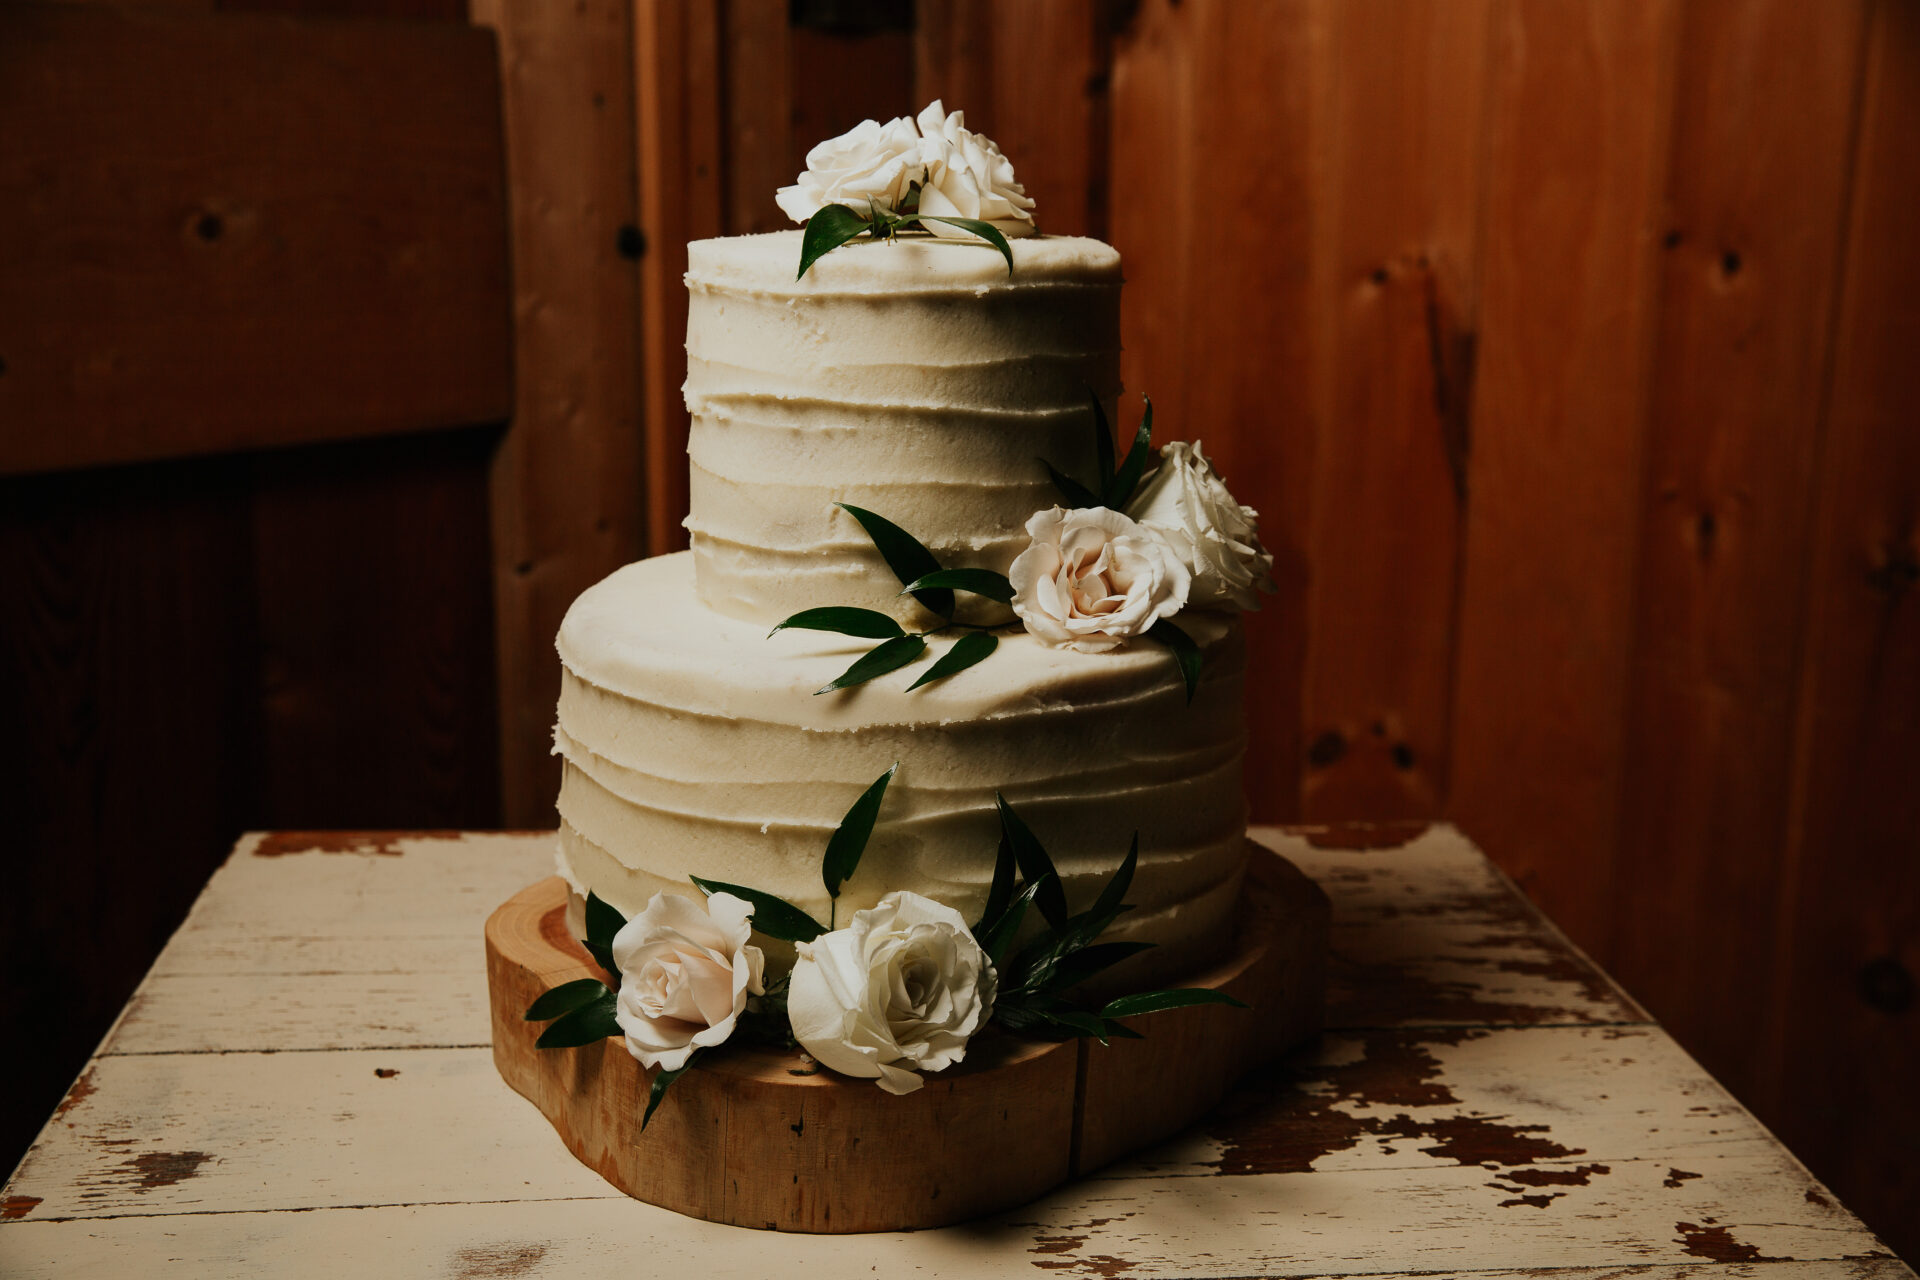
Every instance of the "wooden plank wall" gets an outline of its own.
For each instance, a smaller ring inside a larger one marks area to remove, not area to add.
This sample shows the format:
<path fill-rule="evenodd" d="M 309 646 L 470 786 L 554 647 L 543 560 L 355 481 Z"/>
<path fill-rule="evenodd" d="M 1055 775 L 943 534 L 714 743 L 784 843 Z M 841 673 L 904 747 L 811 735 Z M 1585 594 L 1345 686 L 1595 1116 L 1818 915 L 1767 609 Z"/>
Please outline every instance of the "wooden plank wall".
<path fill-rule="evenodd" d="M 710 32 L 665 39 L 640 55 L 695 88 L 641 128 L 642 198 L 666 234 L 779 227 L 771 198 L 812 144 L 863 117 L 908 114 L 936 95 L 1002 144 L 1037 199 L 1044 229 L 1109 237 L 1127 259 L 1125 375 L 1170 435 L 1201 439 L 1263 520 L 1282 590 L 1251 625 L 1256 666 L 1249 786 L 1262 819 L 1453 817 L 1899 1248 L 1920 1250 L 1902 1214 L 1920 1177 L 1920 1118 L 1908 1082 L 1920 1049 L 1920 677 L 1920 462 L 1910 425 L 1920 408 L 1920 260 L 1906 231 L 1920 188 L 1920 7 L 1911 0 L 1659 0 L 1649 3 L 1152 0 L 930 0 L 861 6 L 726 0 Z M 677 547 L 684 420 L 664 388 L 648 412 L 652 548 Z M 696 108 L 715 128 L 719 205 L 671 144 L 649 153 L 645 134 Z M 677 380 L 678 300 L 660 290 L 645 312 L 650 371 Z"/>
<path fill-rule="evenodd" d="M 506 212 L 495 41 L 457 22 L 382 22 L 114 7 L 0 3 L 0 318 L 0 810 L 7 818 L 0 911 L 0 1040 L 18 1047 L 0 1066 L 0 1166 L 23 1151 L 240 831 L 261 826 L 486 826 L 500 822 L 487 475 L 512 399 Z"/>

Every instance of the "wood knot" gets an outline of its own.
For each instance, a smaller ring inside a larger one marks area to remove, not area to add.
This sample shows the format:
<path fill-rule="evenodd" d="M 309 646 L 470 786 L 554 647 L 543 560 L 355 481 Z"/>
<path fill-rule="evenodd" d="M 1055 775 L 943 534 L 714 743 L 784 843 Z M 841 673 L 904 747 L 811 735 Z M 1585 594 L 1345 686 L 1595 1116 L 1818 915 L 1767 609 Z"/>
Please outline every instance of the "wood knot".
<path fill-rule="evenodd" d="M 1324 768 L 1336 763 L 1346 754 L 1347 742 L 1343 735 L 1337 730 L 1329 730 L 1317 736 L 1307 750 L 1308 763 L 1317 768 Z"/>
<path fill-rule="evenodd" d="M 1888 541 L 1881 546 L 1879 562 L 1866 573 L 1868 586 L 1891 597 L 1897 598 L 1913 587 L 1920 578 L 1920 560 L 1916 560 L 1913 548 L 1909 543 Z"/>
<path fill-rule="evenodd" d="M 1912 1007 L 1915 994 L 1914 978 L 1896 957 L 1884 956 L 1868 962 L 1862 969 L 1858 978 L 1859 995 L 1870 1008 L 1891 1015 L 1903 1014 Z"/>

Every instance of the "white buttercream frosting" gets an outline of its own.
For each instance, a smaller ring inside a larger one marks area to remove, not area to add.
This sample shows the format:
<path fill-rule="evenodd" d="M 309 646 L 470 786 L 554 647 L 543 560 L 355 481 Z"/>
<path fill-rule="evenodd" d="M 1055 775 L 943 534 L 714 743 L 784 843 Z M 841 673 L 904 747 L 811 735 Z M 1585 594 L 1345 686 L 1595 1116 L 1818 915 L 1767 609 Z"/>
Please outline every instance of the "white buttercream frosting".
<path fill-rule="evenodd" d="M 701 599 L 713 609 L 770 624 L 803 608 L 830 603 L 883 609 L 907 621 L 922 618 L 854 520 L 833 505 L 843 501 L 878 512 L 918 537 L 949 567 L 978 566 L 1005 573 L 1026 542 L 1023 526 L 1032 513 L 1059 500 L 1040 458 L 1074 475 L 1092 471 L 1091 392 L 1111 404 L 1119 389 L 1119 255 L 1099 241 L 1066 237 L 1030 237 L 1013 243 L 1014 271 L 984 242 L 917 239 L 845 244 L 796 279 L 800 231 L 695 242 L 690 246 L 687 403 L 692 420 L 690 529 Z M 975 606 L 976 621 L 1009 620 L 1004 607 Z"/>
<path fill-rule="evenodd" d="M 779 632 L 698 606 L 691 554 L 681 553 L 629 565 L 582 595 L 569 612 L 558 639 L 564 674 L 555 747 L 566 761 L 560 801 L 563 871 L 625 912 L 636 912 L 660 889 L 692 894 L 691 874 L 782 895 L 826 922 L 832 909 L 819 873 L 825 842 L 855 798 L 896 760 L 901 763 L 858 873 L 841 889 L 840 919 L 896 889 L 912 889 L 976 917 L 984 903 L 999 839 L 994 792 L 1004 793 L 1051 850 L 1075 910 L 1089 905 L 1138 830 L 1141 850 L 1129 913 L 1115 935 L 1170 943 L 1169 961 L 1216 937 L 1232 906 L 1242 861 L 1243 640 L 1236 618 L 1195 614 L 1190 630 L 1207 655 L 1207 675 L 1191 707 L 1170 654 L 1152 643 L 1096 656 L 1053 648 L 1011 628 L 987 662 L 910 693 L 905 686 L 951 642 L 936 636 L 922 664 L 840 694 L 814 695 L 872 642 L 812 632 Z"/>

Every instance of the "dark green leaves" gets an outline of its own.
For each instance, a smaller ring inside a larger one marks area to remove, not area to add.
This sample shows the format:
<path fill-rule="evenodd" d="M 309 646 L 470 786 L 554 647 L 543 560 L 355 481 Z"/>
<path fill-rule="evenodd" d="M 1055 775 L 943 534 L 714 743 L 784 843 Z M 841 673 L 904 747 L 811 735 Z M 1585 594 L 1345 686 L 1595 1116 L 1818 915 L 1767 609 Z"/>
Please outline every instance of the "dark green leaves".
<path fill-rule="evenodd" d="M 993 653 L 998 646 L 998 639 L 992 632 L 974 631 L 962 635 L 947 653 L 908 687 L 908 692 L 931 682 L 957 673 L 980 662 Z"/>
<path fill-rule="evenodd" d="M 823 607 L 804 610 L 789 617 L 776 626 L 770 635 L 789 628 L 822 631 L 866 638 L 883 639 L 899 637 L 905 634 L 898 622 L 888 615 L 870 609 L 850 607 Z"/>
<path fill-rule="evenodd" d="M 852 209 L 840 204 L 827 204 L 805 222 L 799 270 L 795 279 L 803 278 L 814 262 L 829 252 L 877 225 L 862 217 Z"/>
<path fill-rule="evenodd" d="M 1011 249 L 1004 235 L 990 223 L 982 220 L 938 215 L 922 215 L 912 210 L 899 215 L 880 209 L 876 202 L 869 198 L 867 217 L 846 206 L 833 203 L 822 207 L 805 224 L 798 278 L 803 278 L 810 267 L 821 257 L 865 232 L 876 240 L 894 238 L 900 229 L 916 223 L 938 222 L 958 227 L 989 242 L 1001 253 L 1011 274 L 1014 267 Z"/>
<path fill-rule="evenodd" d="M 1043 460 L 1054 485 L 1071 508 L 1104 507 L 1122 512 L 1135 495 L 1151 457 L 1152 404 L 1146 397 L 1143 418 L 1125 458 L 1116 466 L 1112 430 L 1098 395 L 1090 392 L 1093 414 L 1095 452 L 1098 471 L 1096 488 L 1088 488 Z"/>
<path fill-rule="evenodd" d="M 614 1015 L 616 993 L 603 987 L 601 995 L 561 1016 L 550 1024 L 536 1041 L 536 1049 L 569 1048 L 591 1044 L 621 1033 Z"/>
<path fill-rule="evenodd" d="M 695 1049 L 681 1067 L 670 1071 L 664 1070 L 657 1072 L 650 1086 L 648 1104 L 643 1115 L 642 1130 L 643 1132 L 673 1082 L 679 1078 L 704 1053 L 704 1049 Z"/>
<path fill-rule="evenodd" d="M 1085 486 L 1061 472 L 1043 458 L 1043 462 L 1055 487 L 1070 508 L 1076 509 L 1102 506 L 1100 498 Z M 1100 436 L 1107 438 L 1103 428 Z"/>
<path fill-rule="evenodd" d="M 903 585 L 908 587 L 923 576 L 939 572 L 941 567 L 930 551 L 914 537 L 880 515 L 845 503 L 838 503 L 840 507 L 856 519 L 871 539 L 889 567 Z M 930 611 L 944 618 L 951 617 L 954 605 L 951 589 L 926 589 L 913 592 L 919 603 Z"/>
<path fill-rule="evenodd" d="M 1144 474 L 1151 450 L 1152 403 L 1144 395 L 1145 410 L 1131 447 L 1118 469 L 1106 483 L 1102 496 L 1104 506 L 1116 511 L 1123 510 L 1133 497 Z M 1102 423 L 1101 433 L 1104 438 L 1106 430 Z"/>
<path fill-rule="evenodd" d="M 1053 882 L 1051 877 L 1029 884 L 997 912 L 990 909 L 984 917 L 981 927 L 975 930 L 977 942 L 997 966 L 1001 963 L 1024 918 L 1027 906 L 1037 892 L 1044 886 Z"/>
<path fill-rule="evenodd" d="M 816 691 L 816 696 L 863 683 L 904 666 L 918 658 L 925 650 L 925 641 L 920 635 L 903 635 L 885 641 L 857 660 L 837 678 Z"/>
<path fill-rule="evenodd" d="M 1250 1006 L 1221 990 L 1200 988 L 1196 989 L 1170 989 L 1123 996 L 1109 1002 L 1100 1011 L 1102 1017 L 1117 1018 L 1184 1007 L 1209 1004 L 1220 1004 L 1241 1008 Z"/>
<path fill-rule="evenodd" d="M 583 978 L 556 986 L 542 994 L 528 1009 L 524 1015 L 525 1021 L 548 1021 L 588 1004 L 609 990 L 606 984 L 594 978 Z"/>
<path fill-rule="evenodd" d="M 1202 673 L 1203 657 L 1197 645 L 1187 633 L 1168 619 L 1162 618 L 1154 623 L 1145 634 L 1149 638 L 1165 644 L 1173 653 L 1184 683 L 1188 704 L 1193 700 Z"/>
<path fill-rule="evenodd" d="M 954 569 L 938 569 L 906 584 L 902 594 L 936 588 L 963 590 L 1004 604 L 1013 601 L 1015 591 L 1007 576 L 994 571 L 976 568 L 958 568 Z"/>
<path fill-rule="evenodd" d="M 1063 893 L 1047 852 L 1002 796 L 997 796 L 1003 834 L 986 908 L 973 934 L 999 971 L 1000 990 L 992 1017 L 1007 1030 L 1046 1036 L 1089 1036 L 1105 1043 L 1114 1038 L 1139 1038 L 1139 1033 L 1115 1020 L 1121 1017 L 1203 1003 L 1241 1004 L 1225 993 L 1201 989 L 1158 991 L 1122 997 L 1096 1011 L 1074 1004 L 1068 994 L 1075 986 L 1153 947 L 1151 943 L 1136 941 L 1097 942 L 1118 916 L 1133 908 L 1123 902 L 1138 863 L 1138 835 L 1089 910 L 1068 917 Z M 1048 928 L 1029 939 L 1011 959 L 1004 958 L 1021 926 L 1028 901 L 1040 903 Z M 1012 892 L 1015 866 L 1027 882 L 1019 893 Z"/>
<path fill-rule="evenodd" d="M 822 873 L 824 883 L 830 897 L 837 898 L 841 885 L 854 874 L 869 839 L 884 795 L 899 766 L 898 762 L 872 783 L 852 805 L 830 838 L 823 859 Z"/>
<path fill-rule="evenodd" d="M 984 239 L 996 247 L 1005 259 L 1011 276 L 1014 266 L 1010 247 L 1004 235 L 989 222 L 976 219 L 920 214 L 917 219 L 922 222 L 934 221 L 958 227 Z"/>
<path fill-rule="evenodd" d="M 592 956 L 609 974 L 618 975 L 618 970 L 611 953 L 612 939 L 627 922 L 619 911 L 603 901 L 590 891 L 585 904 L 585 920 L 588 936 L 581 941 Z"/>
<path fill-rule="evenodd" d="M 729 883 L 690 877 L 693 883 L 707 894 L 727 892 L 753 905 L 752 928 L 766 936 L 787 941 L 811 941 L 827 930 L 797 907 L 771 894 Z"/>
<path fill-rule="evenodd" d="M 1052 928 L 1061 929 L 1067 922 L 1067 911 L 1064 893 L 1050 858 L 1034 834 L 997 791 L 996 800 L 1001 820 L 1003 847 L 1010 852 L 1023 877 L 1028 883 L 1041 886 L 1035 900 L 1043 916 Z"/>

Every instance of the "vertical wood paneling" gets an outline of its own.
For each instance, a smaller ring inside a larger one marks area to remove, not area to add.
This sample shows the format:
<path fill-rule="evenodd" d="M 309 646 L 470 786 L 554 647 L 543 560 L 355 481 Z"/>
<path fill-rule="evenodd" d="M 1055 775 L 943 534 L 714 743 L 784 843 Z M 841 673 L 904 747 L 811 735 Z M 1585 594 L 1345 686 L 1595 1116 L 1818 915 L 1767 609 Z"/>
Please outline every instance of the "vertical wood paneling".
<path fill-rule="evenodd" d="M 1333 78 L 1325 112 L 1315 122 L 1310 145 L 1325 156 L 1324 181 L 1312 191 L 1316 297 L 1306 322 L 1326 337 L 1311 387 L 1272 387 L 1273 393 L 1310 395 L 1320 424 L 1312 454 L 1307 655 L 1300 706 L 1308 757 L 1302 785 L 1303 815 L 1310 820 L 1420 818 L 1437 814 L 1446 788 L 1455 573 L 1465 496 L 1465 430 L 1475 308 L 1488 5 L 1414 6 L 1381 2 L 1331 7 Z"/>
<path fill-rule="evenodd" d="M 496 30 L 501 52 L 513 243 L 516 394 L 514 420 L 494 459 L 490 484 L 501 721 L 502 803 L 507 824 L 525 827 L 548 825 L 560 775 L 549 748 L 560 673 L 551 642 L 566 608 L 582 590 L 641 551 L 643 506 L 640 456 L 637 244 L 630 15 L 627 0 L 596 0 L 562 8 L 525 0 L 474 0 L 474 18 Z"/>
<path fill-rule="evenodd" d="M 1036 203 L 1036 222 L 1049 234 L 1102 234 L 1105 214 L 1107 53 L 1102 8 L 1095 0 L 1055 0 L 1038 6 L 1027 0 L 920 0 L 916 8 L 914 103 L 920 105 L 941 98 L 948 110 L 964 110 L 968 127 L 986 134 L 1015 162 L 1017 176 Z"/>
<path fill-rule="evenodd" d="M 722 228 L 721 140 L 724 133 L 721 78 L 721 31 L 717 7 L 670 0 L 631 0 L 633 24 L 632 77 L 639 176 L 642 400 L 646 494 L 645 551 L 656 554 L 684 548 L 688 477 L 685 455 L 689 425 L 680 388 L 685 379 L 686 244 L 719 234 Z"/>
<path fill-rule="evenodd" d="M 1797 1152 L 1906 1257 L 1920 1256 L 1920 1223 L 1912 1212 L 1920 1187 L 1920 1114 L 1913 1095 L 1914 1064 L 1920 1063 L 1920 857 L 1920 482 L 1920 377 L 1920 243 L 1913 234 L 1914 210 L 1920 207 L 1920 9 L 1910 3 L 1879 3 L 1876 8 L 1865 87 L 1810 589 L 1807 598 L 1794 801 L 1783 885 L 1793 924 L 1776 966 L 1784 997 L 1775 1003 L 1772 1036 L 1781 1070 L 1768 1091 L 1768 1118 Z"/>
<path fill-rule="evenodd" d="M 1257 819 L 1282 820 L 1298 816 L 1302 749 L 1298 698 L 1305 658 L 1313 465 L 1318 424 L 1311 396 L 1324 337 L 1314 324 L 1316 223 L 1314 196 L 1322 187 L 1325 157 L 1309 144 L 1315 117 L 1329 90 L 1329 24 L 1323 8 L 1306 2 L 1251 7 L 1218 0 L 1147 0 L 1114 42 L 1111 240 L 1123 252 L 1128 280 L 1123 302 L 1124 376 L 1130 390 L 1153 396 L 1159 439 L 1200 439 L 1243 501 L 1262 511 L 1261 538 L 1275 555 L 1278 590 L 1250 620 L 1248 795 Z M 1138 401 L 1123 405 L 1123 431 L 1131 429 Z"/>
<path fill-rule="evenodd" d="M 1583 946 L 1603 943 L 1609 934 L 1629 652 L 1635 605 L 1633 574 L 1647 373 L 1654 326 L 1653 279 L 1658 253 L 1675 7 L 1667 2 L 1628 5 L 1502 0 L 1495 9 L 1481 308 L 1455 684 L 1452 814 Z"/>
<path fill-rule="evenodd" d="M 1735 1091 L 1750 1098 L 1760 1062 L 1753 1041 L 1777 995 L 1769 978 L 1789 788 L 1798 654 L 1829 348 L 1851 152 L 1864 4 L 1717 0 L 1684 9 L 1679 49 L 1654 363 L 1640 513 L 1636 612 L 1610 954 L 1613 971 Z"/>
<path fill-rule="evenodd" d="M 727 0 L 723 10 L 724 154 L 721 176 L 725 192 L 725 229 L 728 234 L 746 234 L 782 230 L 794 225 L 773 201 L 777 188 L 791 184 L 804 166 L 805 150 L 796 147 L 791 124 L 794 83 L 787 0 Z"/>

